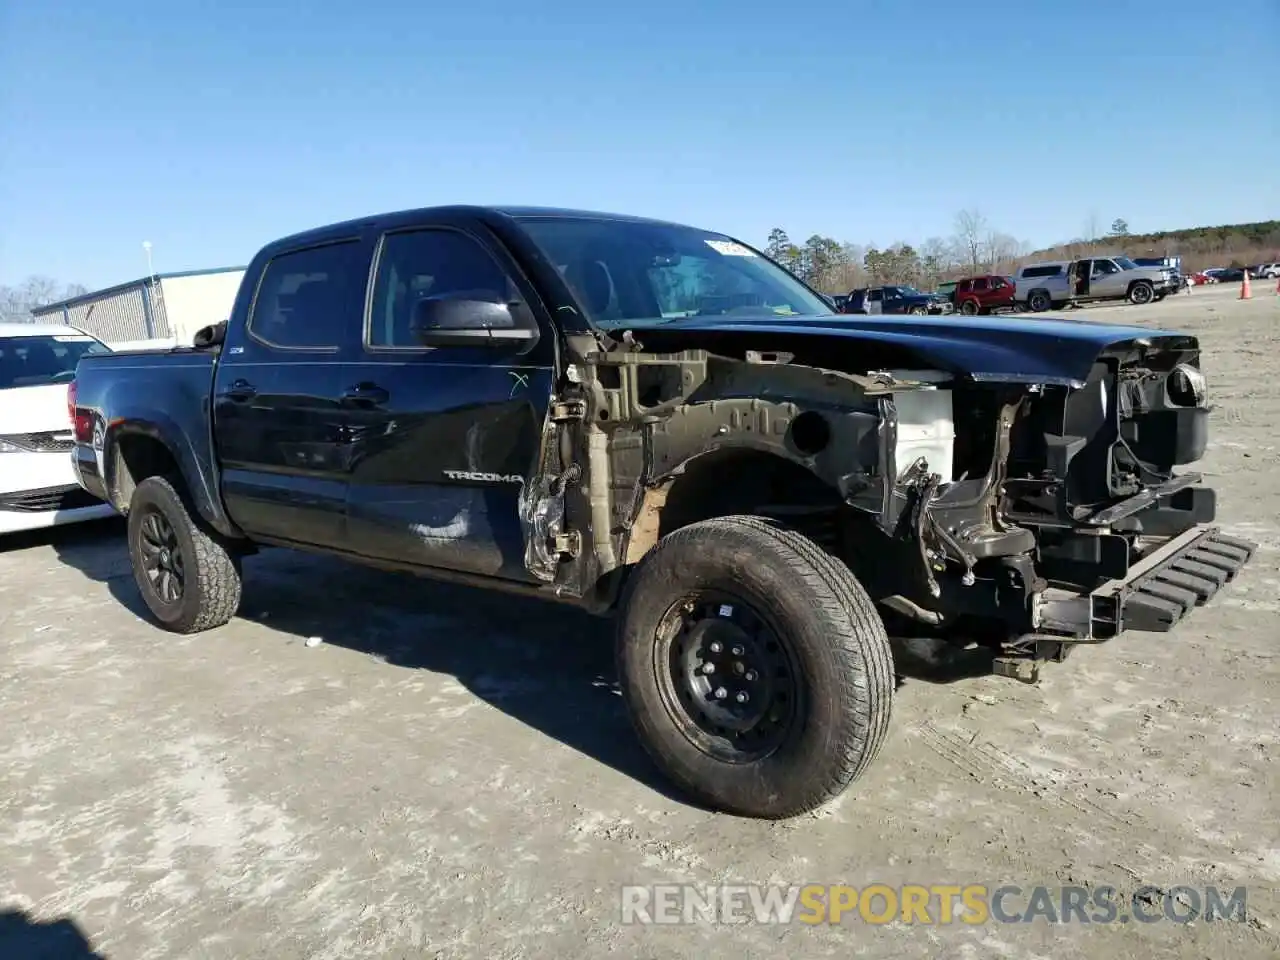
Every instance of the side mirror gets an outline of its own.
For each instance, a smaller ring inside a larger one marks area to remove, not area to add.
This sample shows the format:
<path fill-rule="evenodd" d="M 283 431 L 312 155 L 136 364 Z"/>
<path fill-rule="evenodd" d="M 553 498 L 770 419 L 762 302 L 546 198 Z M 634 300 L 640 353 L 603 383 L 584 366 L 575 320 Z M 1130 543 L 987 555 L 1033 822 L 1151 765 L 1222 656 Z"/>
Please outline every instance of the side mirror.
<path fill-rule="evenodd" d="M 488 298 L 490 294 L 465 292 L 429 296 L 415 303 L 411 327 L 415 340 L 426 346 L 483 347 L 532 347 L 539 337 L 536 326 L 520 323 L 512 311 L 511 304 Z"/>

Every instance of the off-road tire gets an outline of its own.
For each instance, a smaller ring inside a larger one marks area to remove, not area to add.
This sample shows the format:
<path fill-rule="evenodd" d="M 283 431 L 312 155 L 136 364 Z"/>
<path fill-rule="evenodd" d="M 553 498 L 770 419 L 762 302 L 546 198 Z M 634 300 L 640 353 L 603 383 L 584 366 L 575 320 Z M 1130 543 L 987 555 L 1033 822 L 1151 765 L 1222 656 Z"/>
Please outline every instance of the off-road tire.
<path fill-rule="evenodd" d="M 152 476 L 138 484 L 131 499 L 128 517 L 128 546 L 135 581 L 146 605 L 158 624 L 173 633 L 188 634 L 209 630 L 224 625 L 235 615 L 240 603 L 242 583 L 239 558 L 199 519 L 179 483 L 162 476 Z M 143 558 L 143 529 L 148 517 L 158 513 L 170 527 L 184 570 L 181 596 L 171 603 L 165 600 L 147 574 Z"/>
<path fill-rule="evenodd" d="M 1143 280 L 1139 280 L 1131 284 L 1127 296 L 1128 301 L 1135 305 L 1145 305 L 1152 302 L 1154 298 L 1154 287 L 1149 281 Z"/>
<path fill-rule="evenodd" d="M 757 517 L 733 516 L 693 523 L 664 537 L 643 560 L 625 585 L 615 649 L 622 693 L 641 743 L 665 775 L 692 797 L 718 810 L 749 817 L 783 819 L 816 809 L 840 794 L 873 762 L 888 732 L 894 684 L 892 656 L 884 625 L 864 589 L 846 565 L 797 532 Z M 659 639 L 661 625 L 688 595 L 727 589 L 762 614 L 795 655 L 795 718 L 776 750 L 745 763 L 714 757 L 690 738 L 663 693 L 660 671 L 671 673 L 669 649 Z"/>

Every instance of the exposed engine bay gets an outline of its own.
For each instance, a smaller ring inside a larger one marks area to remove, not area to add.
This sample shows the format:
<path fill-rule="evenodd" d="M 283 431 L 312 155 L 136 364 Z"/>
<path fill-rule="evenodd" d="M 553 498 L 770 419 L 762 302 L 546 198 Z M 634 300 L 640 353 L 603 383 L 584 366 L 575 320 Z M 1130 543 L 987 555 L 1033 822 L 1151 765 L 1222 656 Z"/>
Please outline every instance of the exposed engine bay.
<path fill-rule="evenodd" d="M 557 543 L 575 562 L 549 549 L 541 559 L 542 576 L 576 591 L 638 560 L 665 532 L 728 511 L 773 516 L 799 529 L 847 563 L 881 607 L 937 631 L 981 621 L 1010 654 L 1000 671 L 1022 676 L 1023 662 L 1065 657 L 1069 642 L 1096 641 L 1122 629 L 1119 611 L 1100 610 L 1093 592 L 1127 577 L 1154 551 L 1214 519 L 1214 496 L 1195 473 L 1174 471 L 1201 458 L 1207 444 L 1208 394 L 1195 339 L 1169 336 L 1117 342 L 1098 353 L 1084 378 L 1052 382 L 947 369 L 896 343 L 654 329 L 626 335 L 609 350 L 584 351 L 557 403 L 559 439 L 546 445 L 561 453 L 542 476 L 587 476 L 585 487 L 549 481 L 527 514 L 543 518 L 534 542 Z M 1150 614 L 1164 630 L 1186 611 L 1162 589 Z M 1174 587 L 1176 601 L 1199 602 L 1194 589 Z"/>

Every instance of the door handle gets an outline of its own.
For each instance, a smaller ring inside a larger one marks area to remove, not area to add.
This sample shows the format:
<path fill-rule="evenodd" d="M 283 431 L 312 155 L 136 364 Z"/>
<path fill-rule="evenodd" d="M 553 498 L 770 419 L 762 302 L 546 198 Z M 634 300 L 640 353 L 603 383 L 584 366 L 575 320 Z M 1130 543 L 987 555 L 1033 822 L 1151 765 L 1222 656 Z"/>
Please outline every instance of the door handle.
<path fill-rule="evenodd" d="M 340 400 L 343 406 L 354 407 L 373 407 L 382 405 L 388 402 L 390 397 L 389 393 L 386 389 L 371 383 L 360 383 L 349 388 L 341 395 Z"/>
<path fill-rule="evenodd" d="M 251 399 L 256 396 L 256 388 L 244 379 L 238 379 L 233 382 L 229 388 L 220 394 L 221 398 L 235 402 L 243 402 Z"/>

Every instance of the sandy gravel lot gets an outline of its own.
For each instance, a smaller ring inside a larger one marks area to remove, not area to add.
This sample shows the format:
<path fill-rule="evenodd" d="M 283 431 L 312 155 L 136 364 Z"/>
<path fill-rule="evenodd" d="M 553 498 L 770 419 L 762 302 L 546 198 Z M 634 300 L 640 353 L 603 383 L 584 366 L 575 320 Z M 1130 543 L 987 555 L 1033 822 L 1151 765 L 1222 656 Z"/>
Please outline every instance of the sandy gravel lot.
<path fill-rule="evenodd" d="M 1262 544 L 1246 574 L 1169 636 L 1136 634 L 1076 653 L 1033 687 L 987 676 L 943 685 L 908 678 L 898 695 L 890 740 L 875 767 L 835 808 L 776 826 L 706 813 L 666 793 L 634 741 L 613 687 L 607 626 L 564 610 L 274 551 L 249 561 L 243 615 L 226 628 L 191 639 L 174 638 L 143 621 L 117 523 L 22 539 L 0 550 L 0 915 L 0 958 L 22 960 L 43 942 L 67 945 L 65 956 L 127 958 L 616 957 L 1259 958 L 1280 955 L 1280 431 L 1280 296 L 1258 283 L 1253 301 L 1235 301 L 1236 289 L 1203 289 L 1148 308 L 1100 307 L 1077 315 L 1177 329 L 1201 336 L 1216 407 L 1213 445 L 1204 464 L 1228 530 Z M 1068 885 L 1248 886 L 1249 922 L 1071 925 L 747 925 L 622 926 L 619 886 L 670 881 Z"/>

